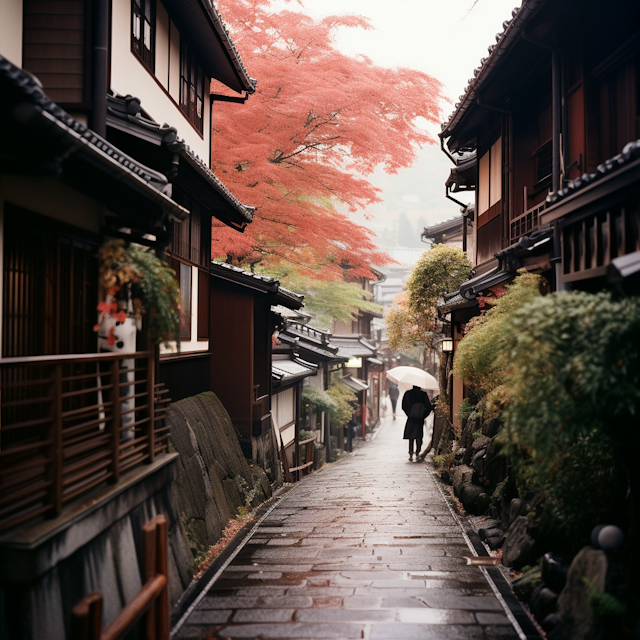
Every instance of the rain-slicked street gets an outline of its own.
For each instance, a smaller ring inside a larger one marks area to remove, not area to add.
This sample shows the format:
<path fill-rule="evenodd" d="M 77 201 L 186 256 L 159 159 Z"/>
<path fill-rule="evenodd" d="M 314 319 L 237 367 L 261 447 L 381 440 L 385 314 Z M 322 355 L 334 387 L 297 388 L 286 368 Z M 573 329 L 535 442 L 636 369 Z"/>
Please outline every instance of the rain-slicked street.
<path fill-rule="evenodd" d="M 519 637 L 480 568 L 466 565 L 465 557 L 474 555 L 426 465 L 409 462 L 401 431 L 405 421 L 386 419 L 374 439 L 348 458 L 306 478 L 277 503 L 218 579 L 204 592 L 173 637 L 180 638 L 327 638 L 505 640 Z"/>

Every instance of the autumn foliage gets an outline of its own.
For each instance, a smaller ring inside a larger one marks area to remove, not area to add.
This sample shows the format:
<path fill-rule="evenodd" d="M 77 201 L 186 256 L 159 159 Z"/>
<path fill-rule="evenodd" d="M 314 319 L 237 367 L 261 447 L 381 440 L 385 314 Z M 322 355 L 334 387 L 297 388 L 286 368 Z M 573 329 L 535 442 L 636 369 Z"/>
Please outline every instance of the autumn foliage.
<path fill-rule="evenodd" d="M 349 266 L 352 276 L 370 276 L 369 265 L 387 263 L 390 258 L 376 249 L 371 231 L 349 220 L 347 212 L 354 212 L 380 201 L 378 190 L 365 178 L 379 165 L 392 173 L 414 162 L 417 146 L 435 142 L 419 125 L 419 117 L 431 122 L 438 121 L 442 84 L 428 75 L 411 69 L 388 69 L 377 66 L 365 57 L 352 58 L 336 50 L 335 33 L 342 27 L 370 29 L 367 19 L 354 16 L 332 16 L 317 21 L 301 11 L 271 11 L 269 0 L 221 0 L 217 3 L 228 24 L 235 42 L 251 75 L 258 79 L 257 92 L 243 105 L 218 102 L 213 107 L 213 169 L 240 200 L 256 207 L 255 219 L 242 235 L 222 225 L 214 227 L 213 255 L 246 264 L 259 262 L 264 267 L 285 263 L 326 279 L 342 278 L 343 268 Z M 211 86 L 214 93 L 223 92 L 222 86 Z"/>

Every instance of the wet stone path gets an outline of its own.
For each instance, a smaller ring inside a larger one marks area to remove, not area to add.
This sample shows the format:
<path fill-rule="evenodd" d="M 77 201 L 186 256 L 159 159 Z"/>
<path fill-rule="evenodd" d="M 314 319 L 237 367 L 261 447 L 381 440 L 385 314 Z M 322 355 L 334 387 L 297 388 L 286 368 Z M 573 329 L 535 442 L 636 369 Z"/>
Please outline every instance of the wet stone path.
<path fill-rule="evenodd" d="M 290 639 L 385 639 L 510 640 L 519 638 L 480 568 L 466 565 L 465 556 L 472 555 L 460 529 L 425 464 L 408 462 L 407 443 L 402 438 L 403 421 L 386 419 L 374 439 L 355 454 L 302 480 L 269 512 L 252 537 L 195 606 L 173 639 L 209 638 Z"/>

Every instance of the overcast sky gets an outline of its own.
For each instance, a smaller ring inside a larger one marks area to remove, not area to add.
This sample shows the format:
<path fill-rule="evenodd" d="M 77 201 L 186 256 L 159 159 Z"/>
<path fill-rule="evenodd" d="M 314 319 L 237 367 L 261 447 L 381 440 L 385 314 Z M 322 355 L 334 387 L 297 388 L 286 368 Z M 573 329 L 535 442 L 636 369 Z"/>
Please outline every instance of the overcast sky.
<path fill-rule="evenodd" d="M 477 0 L 474 7 L 474 0 L 301 0 L 306 11 L 317 17 L 333 14 L 354 14 L 368 17 L 375 30 L 342 29 L 338 41 L 341 51 L 350 54 L 364 54 L 380 65 L 391 67 L 400 66 L 414 68 L 433 75 L 443 83 L 451 103 L 443 105 L 442 119 L 447 120 L 473 72 L 487 52 L 487 47 L 495 42 L 495 35 L 503 30 L 502 23 L 511 18 L 511 10 L 519 4 L 519 0 Z M 459 215 L 459 206 L 444 198 L 444 183 L 452 165 L 438 147 L 430 146 L 421 151 L 419 159 L 414 166 L 390 177 L 381 170 L 368 179 L 383 190 L 384 203 L 370 208 L 368 212 L 374 216 L 371 224 L 358 219 L 382 234 L 403 211 L 417 228 L 420 217 L 432 224 Z M 464 202 L 472 200 L 472 194 L 459 194 Z M 437 126 L 431 131 L 435 134 L 440 130 Z"/>

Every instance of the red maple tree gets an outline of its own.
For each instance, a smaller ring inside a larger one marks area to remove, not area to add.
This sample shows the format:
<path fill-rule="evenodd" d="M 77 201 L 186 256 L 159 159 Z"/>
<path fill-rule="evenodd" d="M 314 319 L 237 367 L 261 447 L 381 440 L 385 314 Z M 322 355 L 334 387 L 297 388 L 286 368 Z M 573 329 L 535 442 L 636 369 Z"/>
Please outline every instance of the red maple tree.
<path fill-rule="evenodd" d="M 352 276 L 370 276 L 369 265 L 389 263 L 390 258 L 376 248 L 372 232 L 350 220 L 348 214 L 380 201 L 379 192 L 365 177 L 380 165 L 390 174 L 413 163 L 417 146 L 435 142 L 418 124 L 417 119 L 438 122 L 442 85 L 429 75 L 406 68 L 393 69 L 376 66 L 366 57 L 351 58 L 336 49 L 335 34 L 340 27 L 371 28 L 365 17 L 331 16 L 318 21 L 299 11 L 272 11 L 270 0 L 220 0 L 218 4 L 250 73 L 258 79 L 257 92 L 242 106 L 218 102 L 213 109 L 213 161 L 215 171 L 239 199 L 256 207 L 255 219 L 242 235 L 222 225 L 214 227 L 213 255 L 242 263 L 259 263 L 266 267 L 286 261 L 325 279 L 341 278 L 346 266 Z M 221 86 L 212 86 L 213 93 L 221 93 Z"/>

